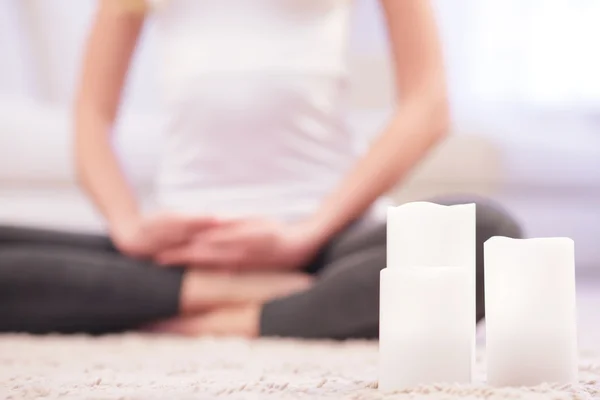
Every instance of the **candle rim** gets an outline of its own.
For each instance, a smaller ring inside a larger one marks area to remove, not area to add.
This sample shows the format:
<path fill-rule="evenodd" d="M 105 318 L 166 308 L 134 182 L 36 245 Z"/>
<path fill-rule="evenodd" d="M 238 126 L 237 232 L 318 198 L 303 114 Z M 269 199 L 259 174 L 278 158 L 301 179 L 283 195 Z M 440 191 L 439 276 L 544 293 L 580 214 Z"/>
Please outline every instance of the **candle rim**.
<path fill-rule="evenodd" d="M 398 205 L 388 205 L 388 213 L 402 208 L 408 208 L 418 206 L 425 206 L 425 207 L 441 209 L 446 208 L 451 208 L 455 209 L 460 208 L 475 208 L 477 203 L 472 202 L 468 203 L 447 205 L 443 204 L 439 204 L 434 202 L 424 201 L 416 201 L 412 202 L 403 203 Z"/>
<path fill-rule="evenodd" d="M 503 236 L 494 236 L 486 240 L 484 244 L 486 245 L 489 243 L 500 242 L 504 242 L 511 243 L 515 245 L 523 244 L 523 245 L 535 243 L 550 243 L 555 242 L 568 243 L 574 246 L 574 240 L 569 237 L 556 236 L 550 237 L 543 237 L 521 238 L 514 238 Z"/>
<path fill-rule="evenodd" d="M 468 266 L 452 266 L 446 265 L 442 266 L 436 265 L 434 266 L 413 266 L 391 267 L 387 267 L 381 270 L 381 272 L 386 271 L 401 271 L 407 273 L 412 273 L 416 275 L 420 275 L 424 276 L 431 275 L 435 275 L 439 276 L 441 272 L 442 273 L 458 273 L 462 274 L 471 272 Z"/>

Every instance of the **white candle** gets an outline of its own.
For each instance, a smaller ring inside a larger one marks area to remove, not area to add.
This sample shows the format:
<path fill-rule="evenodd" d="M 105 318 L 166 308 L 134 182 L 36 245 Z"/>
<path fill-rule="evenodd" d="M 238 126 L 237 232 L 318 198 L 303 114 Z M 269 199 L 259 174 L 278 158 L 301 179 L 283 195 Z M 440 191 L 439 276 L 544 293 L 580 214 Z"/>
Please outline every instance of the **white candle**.
<path fill-rule="evenodd" d="M 388 208 L 387 227 L 387 267 L 381 273 L 380 322 L 380 388 L 387 391 L 405 388 L 416 384 L 437 383 L 470 383 L 475 355 L 475 323 L 476 319 L 475 286 L 475 204 L 445 206 L 424 202 L 416 202 Z"/>
<path fill-rule="evenodd" d="M 395 207 L 389 207 L 387 217 L 387 268 L 407 267 L 452 266 L 469 268 L 475 275 L 475 245 L 476 211 L 475 204 L 469 204 L 445 206 L 427 202 L 414 202 Z"/>
<path fill-rule="evenodd" d="M 474 316 L 470 311 L 471 303 L 471 284 L 469 274 L 466 268 L 452 267 L 420 267 L 416 268 L 387 268 L 381 271 L 380 316 L 380 359 L 379 388 L 384 391 L 390 391 L 408 388 L 423 384 L 442 383 L 467 383 L 471 381 L 472 365 L 472 323 Z"/>
<path fill-rule="evenodd" d="M 545 383 L 571 383 L 577 381 L 577 344 L 574 245 L 573 240 L 565 238 L 513 239 L 502 237 L 493 237 L 484 244 L 486 301 L 486 338 L 488 383 L 495 386 L 529 386 Z"/>

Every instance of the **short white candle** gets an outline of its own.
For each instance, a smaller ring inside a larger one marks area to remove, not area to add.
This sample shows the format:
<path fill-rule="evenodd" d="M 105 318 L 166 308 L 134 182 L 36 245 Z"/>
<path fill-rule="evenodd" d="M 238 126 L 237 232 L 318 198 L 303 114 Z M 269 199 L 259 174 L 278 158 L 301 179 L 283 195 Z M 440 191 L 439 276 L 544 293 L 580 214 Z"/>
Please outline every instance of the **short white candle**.
<path fill-rule="evenodd" d="M 379 388 L 384 391 L 400 390 L 423 384 L 444 383 L 467 383 L 471 382 L 472 366 L 472 323 L 474 316 L 470 311 L 471 301 L 471 283 L 467 268 L 451 267 L 418 268 L 387 268 L 381 271 L 380 316 L 380 359 Z"/>
<path fill-rule="evenodd" d="M 415 384 L 438 383 L 467 383 L 471 381 L 475 355 L 475 323 L 476 319 L 475 286 L 475 231 L 476 225 L 475 204 L 446 206 L 425 202 L 416 202 L 388 208 L 387 229 L 387 267 L 381 274 L 380 323 L 380 388 L 387 391 L 405 388 Z"/>
<path fill-rule="evenodd" d="M 513 239 L 502 237 L 493 237 L 484 244 L 486 301 L 486 338 L 488 383 L 495 386 L 530 386 L 546 383 L 571 383 L 577 381 L 578 356 L 577 345 L 574 243 L 568 238 Z"/>

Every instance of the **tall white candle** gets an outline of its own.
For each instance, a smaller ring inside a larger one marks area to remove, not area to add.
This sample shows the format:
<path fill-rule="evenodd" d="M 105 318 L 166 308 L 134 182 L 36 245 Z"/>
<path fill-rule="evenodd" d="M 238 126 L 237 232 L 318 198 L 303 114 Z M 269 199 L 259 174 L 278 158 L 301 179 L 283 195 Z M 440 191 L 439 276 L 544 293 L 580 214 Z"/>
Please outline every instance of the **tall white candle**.
<path fill-rule="evenodd" d="M 416 268 L 387 268 L 381 271 L 380 316 L 380 362 L 379 389 L 389 391 L 413 387 L 421 384 L 442 383 L 467 383 L 471 381 L 472 357 L 472 322 L 474 317 L 470 311 L 471 301 L 471 286 L 469 274 L 466 268 L 452 267 L 420 267 Z"/>
<path fill-rule="evenodd" d="M 573 240 L 565 238 L 513 239 L 502 237 L 493 237 L 484 244 L 486 300 L 486 338 L 488 383 L 495 386 L 529 386 L 545 383 L 570 383 L 577 381 L 577 343 L 574 246 Z"/>
<path fill-rule="evenodd" d="M 395 207 L 389 207 L 387 217 L 387 268 L 416 267 L 427 267 L 454 266 L 469 268 L 475 275 L 475 252 L 476 208 L 475 204 L 466 204 L 446 206 L 428 202 L 414 202 Z"/>
<path fill-rule="evenodd" d="M 416 384 L 437 383 L 467 383 L 471 381 L 474 362 L 476 306 L 475 301 L 475 204 L 444 206 L 426 202 L 416 202 L 388 208 L 387 227 L 387 267 L 381 273 L 380 322 L 380 388 L 387 391 L 405 388 Z"/>

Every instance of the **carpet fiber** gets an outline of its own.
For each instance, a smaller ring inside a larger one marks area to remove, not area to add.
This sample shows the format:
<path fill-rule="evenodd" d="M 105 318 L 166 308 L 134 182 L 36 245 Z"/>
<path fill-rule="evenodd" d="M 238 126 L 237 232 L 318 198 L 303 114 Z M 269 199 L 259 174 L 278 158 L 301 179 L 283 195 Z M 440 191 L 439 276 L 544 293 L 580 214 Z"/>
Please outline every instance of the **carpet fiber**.
<path fill-rule="evenodd" d="M 0 398 L 20 400 L 39 399 L 112 399 L 129 400 L 230 398 L 235 399 L 354 399 L 430 399 L 441 400 L 464 399 L 525 399 L 529 400 L 600 399 L 600 354 L 582 351 L 579 385 L 558 386 L 546 385 L 530 388 L 489 388 L 482 384 L 456 386 L 432 385 L 404 392 L 384 394 L 377 390 L 377 344 L 366 342 L 333 343 L 329 342 L 312 343 L 284 340 L 247 341 L 239 339 L 185 339 L 169 337 L 151 337 L 132 334 L 101 338 L 79 337 L 49 337 L 35 338 L 23 335 L 0 336 Z M 483 352 L 479 350 L 477 380 L 483 383 Z"/>

